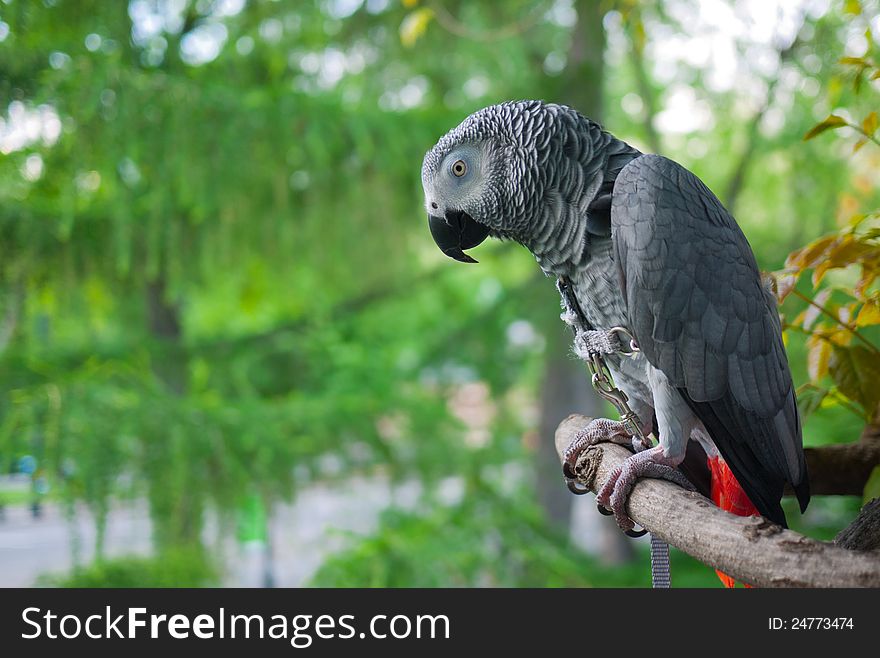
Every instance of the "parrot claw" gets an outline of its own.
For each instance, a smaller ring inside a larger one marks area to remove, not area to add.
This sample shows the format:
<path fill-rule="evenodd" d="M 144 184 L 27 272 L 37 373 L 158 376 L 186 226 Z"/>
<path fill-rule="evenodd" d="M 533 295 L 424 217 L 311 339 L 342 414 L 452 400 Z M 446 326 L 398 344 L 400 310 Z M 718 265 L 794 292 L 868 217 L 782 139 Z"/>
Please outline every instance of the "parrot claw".
<path fill-rule="evenodd" d="M 589 488 L 580 483 L 576 478 L 572 478 L 565 476 L 565 482 L 567 487 L 572 494 L 579 495 L 583 495 L 589 493 Z"/>
<path fill-rule="evenodd" d="M 665 457 L 661 445 L 635 454 L 613 470 L 607 480 L 597 494 L 597 501 L 599 505 L 611 510 L 619 527 L 630 536 L 640 536 L 645 533 L 633 535 L 634 523 L 626 511 L 626 503 L 633 488 L 638 479 L 644 477 L 663 479 L 679 485 L 688 490 L 694 491 L 693 486 L 682 473 L 675 468 L 680 460 Z"/>
<path fill-rule="evenodd" d="M 563 465 L 563 470 L 564 480 L 568 489 L 572 494 L 579 495 L 583 495 L 589 492 L 589 489 L 578 481 L 574 468 L 570 466 L 567 460 Z"/>
<path fill-rule="evenodd" d="M 578 495 L 588 493 L 588 489 L 577 482 L 577 476 L 576 467 L 578 459 L 583 450 L 590 446 L 604 441 L 608 441 L 629 446 L 635 446 L 637 442 L 637 437 L 632 437 L 626 429 L 623 422 L 603 418 L 593 419 L 584 429 L 579 431 L 564 452 L 563 473 L 566 484 L 571 492 Z"/>
<path fill-rule="evenodd" d="M 590 490 L 578 482 L 576 467 L 578 459 L 583 450 L 592 445 L 602 442 L 612 442 L 632 448 L 636 452 L 640 452 L 646 448 L 645 442 L 637 436 L 632 436 L 623 422 L 604 418 L 599 418 L 593 420 L 584 428 L 577 433 L 571 443 L 564 452 L 563 473 L 566 485 L 573 494 L 580 495 L 587 494 Z M 599 507 L 600 512 L 605 513 L 601 505 Z"/>

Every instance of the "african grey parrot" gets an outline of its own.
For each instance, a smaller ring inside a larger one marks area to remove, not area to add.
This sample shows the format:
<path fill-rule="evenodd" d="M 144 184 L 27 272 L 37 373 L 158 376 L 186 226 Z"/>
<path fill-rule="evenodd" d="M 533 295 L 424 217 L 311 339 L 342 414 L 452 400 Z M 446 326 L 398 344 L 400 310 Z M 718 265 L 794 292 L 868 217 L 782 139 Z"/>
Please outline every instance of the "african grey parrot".
<path fill-rule="evenodd" d="M 643 154 L 569 107 L 537 101 L 520 101 L 491 106 L 476 112 L 440 139 L 423 159 L 422 178 L 430 229 L 443 253 L 463 262 L 476 262 L 462 250 L 477 246 L 488 236 L 516 241 L 529 249 L 546 275 L 566 279 L 586 320 L 596 329 L 627 328 L 640 351 L 633 355 L 612 354 L 605 357 L 617 386 L 627 395 L 646 432 L 656 432 L 660 445 L 632 455 L 599 490 L 598 503 L 612 510 L 623 529 L 634 527 L 624 508 L 635 479 L 680 466 L 693 439 L 705 453 L 713 478 L 713 499 L 727 509 L 745 515 L 758 512 L 781 526 L 787 524 L 780 503 L 786 481 L 792 484 L 803 512 L 810 496 L 801 436 L 801 425 L 773 297 L 762 284 L 753 253 L 737 223 L 712 192 L 693 173 L 665 157 Z M 605 439 L 628 444 L 631 439 L 621 422 L 598 418 L 576 439 L 578 449 Z"/>

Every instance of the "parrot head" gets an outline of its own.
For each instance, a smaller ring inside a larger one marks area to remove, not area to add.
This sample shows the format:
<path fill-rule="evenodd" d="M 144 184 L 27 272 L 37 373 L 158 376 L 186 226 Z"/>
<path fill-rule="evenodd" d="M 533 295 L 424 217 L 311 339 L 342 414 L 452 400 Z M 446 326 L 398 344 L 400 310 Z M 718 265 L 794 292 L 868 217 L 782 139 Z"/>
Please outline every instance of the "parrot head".
<path fill-rule="evenodd" d="M 523 243 L 528 232 L 529 218 L 533 211 L 534 194 L 527 194 L 526 190 L 540 189 L 538 173 L 538 145 L 535 138 L 552 118 L 548 105 L 538 101 L 520 101 L 487 107 L 471 115 L 458 126 L 442 137 L 425 156 L 422 168 L 422 180 L 429 226 L 435 242 L 446 255 L 462 262 L 478 262 L 463 251 L 480 244 L 489 236 Z"/>

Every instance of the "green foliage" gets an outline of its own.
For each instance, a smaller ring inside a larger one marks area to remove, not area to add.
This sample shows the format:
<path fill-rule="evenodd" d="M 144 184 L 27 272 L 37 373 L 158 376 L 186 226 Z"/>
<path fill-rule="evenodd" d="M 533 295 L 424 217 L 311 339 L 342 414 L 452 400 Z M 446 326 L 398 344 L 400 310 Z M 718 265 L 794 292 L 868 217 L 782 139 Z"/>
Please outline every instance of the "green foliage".
<path fill-rule="evenodd" d="M 45 577 L 42 584 L 68 588 L 133 588 L 137 587 L 164 588 L 207 587 L 218 585 L 219 580 L 219 572 L 216 566 L 211 563 L 209 557 L 200 551 L 173 550 L 149 558 L 139 557 L 123 557 L 99 560 L 87 567 L 77 569 L 67 576 L 55 577 Z"/>
<path fill-rule="evenodd" d="M 2 271 L 5 280 L 26 290 L 16 345 L 2 356 L 9 395 L 0 401 L 0 455 L 35 454 L 66 499 L 85 501 L 97 518 L 99 544 L 111 496 L 145 496 L 149 501 L 157 547 L 198 545 L 203 515 L 209 507 L 228 517 L 255 489 L 266 505 L 293 496 L 298 486 L 329 475 L 325 458 L 330 454 L 347 470 L 387 465 L 394 476 L 416 470 L 428 481 L 464 468 L 470 457 L 446 408 L 447 393 L 460 383 L 446 374 L 468 365 L 464 376 L 485 378 L 501 398 L 537 353 L 529 348 L 513 354 L 496 337 L 527 308 L 528 297 L 491 315 L 498 301 L 474 302 L 463 274 L 432 276 L 439 254 L 422 257 L 424 229 L 420 216 L 418 168 L 424 150 L 450 123 L 451 110 L 396 111 L 375 102 L 413 77 L 403 58 L 391 80 L 378 86 L 387 59 L 402 51 L 396 35 L 376 35 L 404 14 L 398 6 L 379 17 L 363 9 L 344 23 L 315 2 L 288 9 L 269 2 L 249 2 L 241 13 L 217 20 L 212 8 L 186 2 L 178 25 L 169 6 L 133 2 L 128 13 L 114 3 L 17 4 L 7 17 L 11 34 L 0 46 L 0 66 L 17 74 L 3 80 L 16 113 L 51 107 L 63 124 L 57 143 L 38 140 L 0 162 Z M 335 48 L 355 55 L 365 69 L 326 90 L 305 62 Z M 199 67 L 186 62 L 185 35 L 209 24 L 222 24 L 230 37 L 216 59 Z M 516 285 L 525 268 L 500 264 L 477 279 Z M 156 307 L 173 317 L 182 335 L 159 335 L 151 323 Z M 163 27 L 144 42 L 134 16 L 146 10 Z M 460 309 L 469 329 L 436 320 L 450 306 Z M 516 418 L 494 431 L 492 445 L 509 441 Z M 21 174 L 34 156 L 41 165 L 35 181 Z M 484 308 L 483 324 L 467 319 Z M 334 39 L 328 20 L 342 30 Z M 234 47 L 250 40 L 251 52 Z"/>
<path fill-rule="evenodd" d="M 586 586 L 590 582 L 580 567 L 586 556 L 559 549 L 559 540 L 549 541 L 528 525 L 497 527 L 495 516 L 487 517 L 476 510 L 465 507 L 450 511 L 440 507 L 434 507 L 428 517 L 415 516 L 391 510 L 384 514 L 382 528 L 377 534 L 357 544 L 356 548 L 328 560 L 311 583 L 316 586 L 385 587 L 494 586 L 515 584 L 519 586 Z"/>
<path fill-rule="evenodd" d="M 485 483 L 479 482 L 468 490 L 460 502 L 452 504 L 434 503 L 427 515 L 391 508 L 383 514 L 379 529 L 367 539 L 352 537 L 352 547 L 328 559 L 313 577 L 310 584 L 321 587 L 601 587 L 650 587 L 648 542 L 637 543 L 637 558 L 633 563 L 611 567 L 572 546 L 558 531 L 548 526 L 535 506 L 533 497 L 522 493 L 498 492 Z M 718 581 L 713 571 L 684 553 L 672 549 L 670 557 L 677 587 L 718 587 Z"/>
<path fill-rule="evenodd" d="M 783 301 L 790 295 L 798 300 L 803 310 L 785 327 L 807 335 L 807 371 L 810 381 L 801 390 L 800 401 L 802 412 L 807 415 L 824 404 L 842 404 L 870 421 L 875 417 L 880 401 L 880 353 L 876 339 L 880 325 L 880 295 L 876 283 L 880 270 L 880 211 L 857 212 L 857 201 L 852 199 L 844 208 L 842 227 L 809 243 L 788 256 L 784 269 L 776 273 L 774 283 L 778 300 Z M 808 131 L 804 139 L 811 139 L 830 129 L 849 127 L 861 135 L 853 150 L 855 154 L 868 139 L 880 145 L 874 137 L 877 127 L 877 113 L 873 111 L 858 125 L 836 115 L 831 115 Z M 856 81 L 866 76 L 876 79 L 880 71 L 868 59 L 848 57 L 840 62 L 856 68 Z M 812 292 L 807 294 L 798 291 L 798 284 L 807 271 L 812 271 Z M 832 384 L 829 389 L 821 385 L 827 378 Z"/>
<path fill-rule="evenodd" d="M 503 497 L 484 485 L 470 489 L 459 504 L 448 506 L 440 504 L 431 505 L 429 514 L 419 514 L 393 509 L 384 512 L 378 533 L 359 542 L 350 550 L 329 559 L 312 579 L 314 586 L 379 587 L 474 587 L 478 586 L 559 587 L 593 587 L 598 581 L 608 585 L 636 585 L 642 582 L 643 570 L 629 570 L 613 573 L 611 583 L 600 577 L 602 567 L 586 555 L 570 546 L 543 523 L 534 503 L 524 496 Z"/>

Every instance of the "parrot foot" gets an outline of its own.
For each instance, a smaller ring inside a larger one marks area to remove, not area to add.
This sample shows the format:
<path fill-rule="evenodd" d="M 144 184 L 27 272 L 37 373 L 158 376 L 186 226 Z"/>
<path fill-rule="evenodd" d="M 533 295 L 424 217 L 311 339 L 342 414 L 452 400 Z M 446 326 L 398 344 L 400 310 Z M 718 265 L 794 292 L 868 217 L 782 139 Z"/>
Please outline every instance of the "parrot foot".
<path fill-rule="evenodd" d="M 599 505 L 611 510 L 619 527 L 626 532 L 631 532 L 635 524 L 626 511 L 626 505 L 630 494 L 638 479 L 645 477 L 664 479 L 691 491 L 695 490 L 693 486 L 682 473 L 675 468 L 681 460 L 664 456 L 662 446 L 657 446 L 634 454 L 613 470 L 607 480 L 597 494 L 597 501 Z"/>
<path fill-rule="evenodd" d="M 568 478 L 576 478 L 575 467 L 581 452 L 588 447 L 601 442 L 611 442 L 633 448 L 637 452 L 643 449 L 640 441 L 629 433 L 623 422 L 604 418 L 598 418 L 593 420 L 584 428 L 578 431 L 564 453 L 563 473 Z"/>
<path fill-rule="evenodd" d="M 563 472 L 567 486 L 571 492 L 580 495 L 589 491 L 577 482 L 576 464 L 581 453 L 588 447 L 601 442 L 611 442 L 633 448 L 637 452 L 645 448 L 637 437 L 631 435 L 623 422 L 604 418 L 598 418 L 593 420 L 576 434 L 564 453 Z"/>

